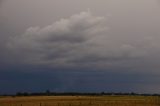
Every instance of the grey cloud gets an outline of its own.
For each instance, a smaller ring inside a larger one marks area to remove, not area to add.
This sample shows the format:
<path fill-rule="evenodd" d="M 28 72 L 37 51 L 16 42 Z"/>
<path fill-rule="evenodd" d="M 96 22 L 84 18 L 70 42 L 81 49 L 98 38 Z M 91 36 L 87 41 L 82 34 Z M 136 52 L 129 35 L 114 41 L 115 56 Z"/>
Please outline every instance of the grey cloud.
<path fill-rule="evenodd" d="M 160 0 L 156 0 L 156 1 L 159 5 L 160 1 Z"/>
<path fill-rule="evenodd" d="M 64 62 L 71 58 L 72 58 L 72 52 L 74 55 L 76 51 L 79 55 L 80 54 L 82 53 L 78 50 L 82 50 L 86 48 L 89 49 L 90 45 L 91 45 L 95 44 L 90 40 L 96 36 L 100 36 L 99 30 L 100 31 L 106 29 L 106 26 L 103 25 L 105 21 L 106 20 L 102 17 L 98 17 L 94 16 L 88 11 L 89 12 L 83 12 L 79 14 L 71 16 L 69 19 L 61 19 L 61 20 L 54 23 L 53 24 L 43 28 L 36 27 L 32 27 L 27 30 L 23 35 L 12 38 L 8 45 L 9 45 L 10 49 L 11 49 L 16 52 L 16 54 L 22 53 L 23 52 L 27 57 L 27 55 L 32 58 L 28 58 L 36 62 L 40 61 L 45 63 L 46 62 L 56 62 L 60 61 Z M 37 59 L 37 58 L 42 60 L 34 60 Z"/>
<path fill-rule="evenodd" d="M 114 65 L 114 62 L 119 62 L 137 58 L 142 57 L 146 54 L 145 50 L 142 50 L 136 46 L 131 44 L 125 44 L 121 43 L 117 45 L 113 38 L 109 37 L 107 34 L 108 29 L 105 18 L 92 15 L 90 11 L 86 12 L 82 12 L 79 14 L 74 15 L 67 19 L 62 19 L 54 23 L 43 28 L 37 27 L 31 27 L 27 29 L 25 33 L 19 36 L 13 37 L 12 36 L 7 45 L 9 50 L 15 58 L 20 57 L 18 60 L 20 63 L 42 65 L 46 65 L 50 67 L 78 67 L 87 66 L 87 67 L 105 66 L 108 64 Z"/>
<path fill-rule="evenodd" d="M 0 6 L 2 4 L 3 0 L 0 0 Z"/>

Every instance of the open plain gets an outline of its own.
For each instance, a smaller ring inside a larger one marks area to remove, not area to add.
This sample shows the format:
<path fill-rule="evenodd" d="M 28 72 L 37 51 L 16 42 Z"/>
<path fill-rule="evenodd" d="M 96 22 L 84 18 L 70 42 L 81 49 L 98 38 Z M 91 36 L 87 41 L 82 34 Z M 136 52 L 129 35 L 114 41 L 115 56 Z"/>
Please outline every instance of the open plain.
<path fill-rule="evenodd" d="M 32 96 L 28 97 L 0 97 L 0 106 L 160 106 L 160 97 L 154 96 Z"/>

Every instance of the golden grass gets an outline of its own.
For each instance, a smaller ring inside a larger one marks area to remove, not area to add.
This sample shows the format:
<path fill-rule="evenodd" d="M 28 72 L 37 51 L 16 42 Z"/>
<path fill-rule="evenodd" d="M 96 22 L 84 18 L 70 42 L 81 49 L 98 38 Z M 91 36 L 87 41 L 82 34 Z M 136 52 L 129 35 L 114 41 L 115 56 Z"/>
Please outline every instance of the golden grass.
<path fill-rule="evenodd" d="M 0 106 L 160 106 L 160 97 L 144 96 L 37 96 L 38 97 L 34 96 L 30 97 L 1 97 L 0 100 Z"/>

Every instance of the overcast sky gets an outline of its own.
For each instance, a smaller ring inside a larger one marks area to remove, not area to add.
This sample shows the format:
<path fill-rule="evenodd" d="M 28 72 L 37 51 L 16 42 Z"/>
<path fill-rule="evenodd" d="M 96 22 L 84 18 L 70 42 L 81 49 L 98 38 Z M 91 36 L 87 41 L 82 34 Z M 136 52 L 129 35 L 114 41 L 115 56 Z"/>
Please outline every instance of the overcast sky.
<path fill-rule="evenodd" d="M 0 86 L 1 84 L 0 93 L 14 93 L 18 91 L 43 91 L 47 89 L 54 91 L 65 92 L 69 91 L 88 92 L 100 92 L 102 91 L 109 92 L 113 91 L 118 92 L 125 92 L 160 93 L 160 45 L 160 0 L 79 0 L 4 0 L 0 0 Z"/>

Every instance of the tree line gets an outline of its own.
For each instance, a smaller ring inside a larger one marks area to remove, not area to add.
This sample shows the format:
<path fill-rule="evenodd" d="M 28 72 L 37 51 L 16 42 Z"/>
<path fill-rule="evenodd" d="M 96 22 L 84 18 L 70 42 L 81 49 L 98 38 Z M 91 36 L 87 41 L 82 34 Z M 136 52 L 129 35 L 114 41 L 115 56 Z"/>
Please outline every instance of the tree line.
<path fill-rule="evenodd" d="M 142 96 L 160 96 L 160 94 L 143 94 L 132 92 L 128 93 L 118 92 L 119 93 L 113 92 L 107 92 L 93 93 L 84 93 L 80 92 L 82 93 L 78 92 L 52 92 L 49 90 L 44 91 L 46 92 L 31 92 L 33 93 L 25 92 L 17 92 L 16 94 L 12 95 L 8 95 L 4 94 L 0 96 L 98 96 L 113 95 L 129 95 L 133 96 L 131 95 L 135 96 L 133 95 L 137 96 L 135 95 L 139 96 L 137 95 Z"/>

